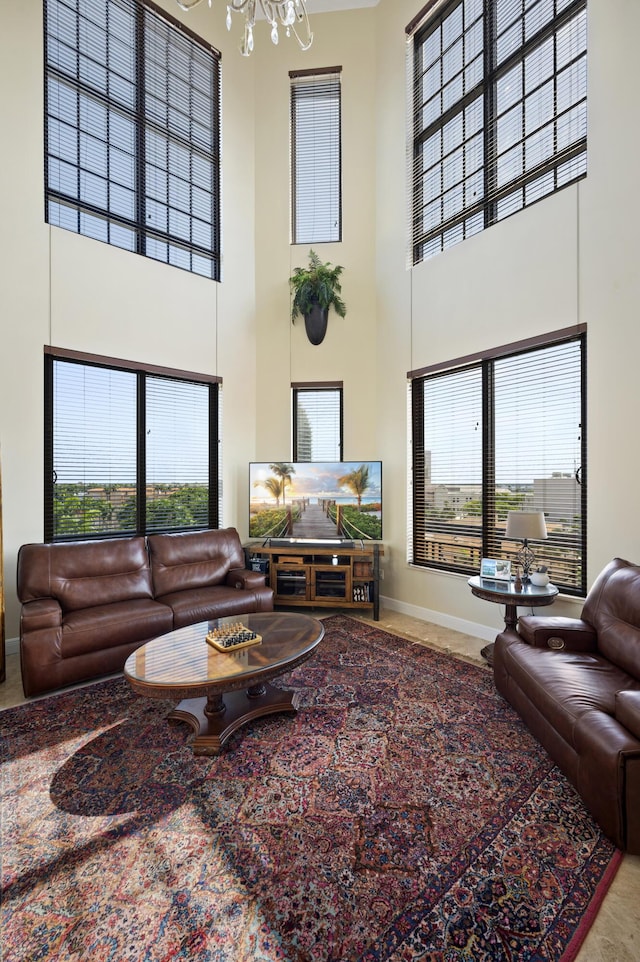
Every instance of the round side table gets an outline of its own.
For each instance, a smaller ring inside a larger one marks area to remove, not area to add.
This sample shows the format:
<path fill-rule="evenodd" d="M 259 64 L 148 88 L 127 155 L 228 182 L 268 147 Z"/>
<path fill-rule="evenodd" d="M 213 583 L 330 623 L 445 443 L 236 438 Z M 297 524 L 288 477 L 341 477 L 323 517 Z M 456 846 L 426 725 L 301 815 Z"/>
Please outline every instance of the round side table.
<path fill-rule="evenodd" d="M 550 583 L 543 587 L 535 586 L 528 582 L 522 585 L 522 589 L 516 592 L 514 580 L 502 581 L 475 576 L 467 580 L 473 595 L 487 601 L 505 605 L 505 628 L 516 630 L 518 618 L 517 611 L 518 606 L 533 607 L 547 606 L 553 603 L 559 592 L 558 588 Z M 493 642 L 482 649 L 481 653 L 488 663 L 492 666 L 493 656 Z"/>

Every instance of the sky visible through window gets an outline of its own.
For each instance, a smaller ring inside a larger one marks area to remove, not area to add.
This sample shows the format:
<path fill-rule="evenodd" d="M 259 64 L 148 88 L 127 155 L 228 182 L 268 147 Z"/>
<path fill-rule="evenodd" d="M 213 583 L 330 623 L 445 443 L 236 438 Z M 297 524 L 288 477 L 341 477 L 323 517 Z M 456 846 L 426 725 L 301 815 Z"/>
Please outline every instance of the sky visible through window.
<path fill-rule="evenodd" d="M 574 475 L 581 462 L 581 409 L 580 392 L 576 388 L 580 375 L 580 348 L 578 342 L 567 342 L 514 358 L 507 358 L 494 362 L 496 466 L 496 483 L 505 486 L 532 485 L 532 467 L 538 471 L 535 477 L 549 477 L 555 473 Z M 425 383 L 424 428 L 425 449 L 430 453 L 430 477 L 433 484 L 460 484 L 479 485 L 482 481 L 482 375 L 479 367 L 472 367 Z"/>
<path fill-rule="evenodd" d="M 136 403 L 137 381 L 135 373 L 58 361 L 55 365 L 55 388 L 54 392 L 55 470 L 57 483 L 78 484 L 136 484 Z M 146 471 L 147 482 L 151 484 L 208 484 L 208 420 L 201 415 L 207 408 L 208 385 L 160 378 L 147 378 L 146 431 L 147 457 Z"/>

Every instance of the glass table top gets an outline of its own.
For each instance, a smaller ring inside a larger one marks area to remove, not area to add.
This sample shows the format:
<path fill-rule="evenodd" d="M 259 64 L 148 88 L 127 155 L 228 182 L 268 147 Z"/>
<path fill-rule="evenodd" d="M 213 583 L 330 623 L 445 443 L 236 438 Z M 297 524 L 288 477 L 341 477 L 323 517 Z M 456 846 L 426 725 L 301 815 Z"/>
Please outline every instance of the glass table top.
<path fill-rule="evenodd" d="M 515 603 L 525 598 L 524 604 L 528 604 L 527 599 L 538 598 L 553 598 L 559 593 L 559 589 L 551 583 L 544 586 L 536 586 L 528 582 L 522 584 L 521 590 L 516 590 L 514 580 L 504 581 L 476 576 L 469 579 L 468 583 L 472 590 L 478 590 L 504 598 L 506 596 Z"/>
<path fill-rule="evenodd" d="M 321 621 L 306 615 L 286 613 L 266 612 L 262 613 L 223 618 L 184 627 L 153 639 L 131 654 L 125 663 L 125 675 L 136 681 L 155 686 L 175 687 L 201 685 L 254 676 L 263 670 L 286 666 L 307 651 L 314 648 L 325 634 Z M 221 652 L 207 642 L 206 636 L 209 629 L 239 623 L 262 636 L 259 643 L 227 652 Z"/>

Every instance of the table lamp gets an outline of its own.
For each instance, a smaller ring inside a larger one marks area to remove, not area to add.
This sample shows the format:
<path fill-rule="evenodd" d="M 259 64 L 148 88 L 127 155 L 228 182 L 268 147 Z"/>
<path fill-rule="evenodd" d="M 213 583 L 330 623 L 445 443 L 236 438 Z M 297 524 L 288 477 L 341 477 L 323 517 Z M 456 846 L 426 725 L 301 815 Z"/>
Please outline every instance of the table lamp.
<path fill-rule="evenodd" d="M 527 543 L 531 540 L 542 540 L 547 538 L 547 533 L 544 513 L 540 511 L 531 512 L 523 511 L 508 511 L 505 538 L 511 540 L 523 540 L 523 545 L 516 555 L 517 562 L 522 568 L 522 581 L 526 583 L 529 581 L 530 572 L 534 561 L 534 553 Z"/>

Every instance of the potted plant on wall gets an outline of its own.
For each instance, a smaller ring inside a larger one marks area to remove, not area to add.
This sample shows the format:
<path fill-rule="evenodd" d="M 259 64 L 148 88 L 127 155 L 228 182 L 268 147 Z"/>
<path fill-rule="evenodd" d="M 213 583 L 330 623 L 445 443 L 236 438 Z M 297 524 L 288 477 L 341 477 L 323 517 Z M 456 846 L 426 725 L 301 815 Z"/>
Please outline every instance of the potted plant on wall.
<path fill-rule="evenodd" d="M 289 281 L 293 293 L 292 312 L 292 323 L 299 314 L 304 317 L 307 336 L 312 344 L 317 345 L 321 343 L 326 333 L 328 314 L 331 307 L 343 319 L 346 315 L 346 306 L 340 295 L 341 291 L 340 277 L 344 268 L 339 265 L 335 266 L 328 262 L 323 264 L 315 251 L 310 250 L 308 268 L 296 267 Z"/>

